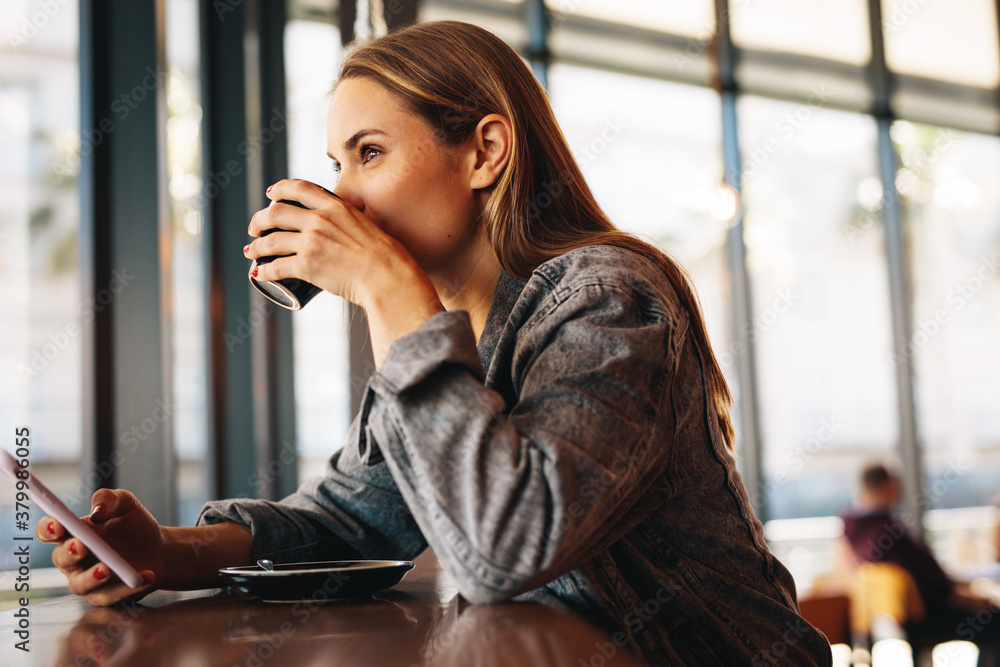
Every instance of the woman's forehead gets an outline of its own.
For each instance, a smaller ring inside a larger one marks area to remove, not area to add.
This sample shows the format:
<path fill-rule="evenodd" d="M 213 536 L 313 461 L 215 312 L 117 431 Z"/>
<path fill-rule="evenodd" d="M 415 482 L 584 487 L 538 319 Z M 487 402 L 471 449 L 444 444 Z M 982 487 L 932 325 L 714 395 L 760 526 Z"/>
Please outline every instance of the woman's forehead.
<path fill-rule="evenodd" d="M 362 127 L 402 122 L 405 116 L 410 115 L 394 95 L 383 86 L 371 80 L 356 77 L 339 82 L 331 101 L 328 113 L 328 129 L 331 133 L 335 130 L 342 141 Z"/>
<path fill-rule="evenodd" d="M 353 150 L 357 143 L 350 141 L 359 134 L 368 135 L 377 132 L 384 138 L 399 138 L 422 139 L 431 132 L 420 117 L 400 100 L 398 96 L 378 82 L 362 77 L 353 77 L 339 82 L 330 101 L 327 124 L 328 151 L 335 157 L 347 150 Z"/>

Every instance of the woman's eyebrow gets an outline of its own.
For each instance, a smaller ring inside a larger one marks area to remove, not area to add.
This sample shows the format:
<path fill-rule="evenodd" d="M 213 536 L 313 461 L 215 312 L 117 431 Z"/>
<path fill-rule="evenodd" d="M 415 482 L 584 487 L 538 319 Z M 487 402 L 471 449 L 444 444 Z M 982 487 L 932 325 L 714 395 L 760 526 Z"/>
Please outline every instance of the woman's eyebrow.
<path fill-rule="evenodd" d="M 379 135 L 388 136 L 386 132 L 375 128 L 369 128 L 365 129 L 361 129 L 344 142 L 344 148 L 348 153 L 352 152 L 362 138 L 371 135 Z M 330 159 L 336 161 L 333 155 L 328 152 L 327 154 Z"/>

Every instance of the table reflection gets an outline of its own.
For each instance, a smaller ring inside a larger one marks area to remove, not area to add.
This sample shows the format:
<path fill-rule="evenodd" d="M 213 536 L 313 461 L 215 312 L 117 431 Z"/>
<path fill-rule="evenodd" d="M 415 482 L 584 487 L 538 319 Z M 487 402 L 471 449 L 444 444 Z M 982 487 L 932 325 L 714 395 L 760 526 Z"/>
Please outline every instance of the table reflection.
<path fill-rule="evenodd" d="M 437 667 L 559 665 L 615 665 L 628 666 L 645 664 L 615 644 L 606 636 L 584 620 L 538 603 L 511 603 L 489 606 L 473 606 L 456 596 L 450 603 L 436 625 L 432 634 L 421 648 L 419 664 Z"/>
<path fill-rule="evenodd" d="M 569 665 L 588 664 L 639 665 L 639 661 L 612 644 L 606 635 L 582 620 L 536 603 L 512 603 L 490 606 L 472 606 L 457 596 L 444 603 L 430 604 L 418 597 L 397 593 L 397 600 L 382 598 L 350 602 L 271 604 L 241 595 L 219 594 L 153 606 L 135 604 L 122 607 L 91 607 L 66 635 L 59 652 L 57 666 L 98 664 L 106 666 L 163 664 L 263 666 L 267 664 L 368 666 L 373 665 L 432 666 Z"/>
<path fill-rule="evenodd" d="M 430 615 L 383 599 L 322 603 L 270 604 L 242 595 L 219 595 L 183 600 L 159 606 L 131 605 L 124 607 L 92 607 L 73 627 L 63 643 L 58 666 L 94 663 L 103 665 L 206 664 L 259 666 L 267 663 L 297 665 L 328 665 L 335 655 L 337 664 L 346 666 L 379 664 L 376 659 L 379 653 L 417 653 L 431 623 Z"/>
<path fill-rule="evenodd" d="M 212 665 L 240 667 L 332 665 L 394 667 L 461 667 L 585 665 L 642 665 L 641 661 L 612 643 L 609 635 L 586 621 L 535 601 L 474 607 L 462 599 L 434 561 L 426 559 L 397 586 L 365 599 L 327 602 L 268 603 L 244 594 L 216 590 L 184 593 L 156 592 L 141 602 L 115 607 L 91 607 L 80 598 L 70 596 L 31 605 L 33 622 L 33 664 L 66 667 L 141 665 Z"/>

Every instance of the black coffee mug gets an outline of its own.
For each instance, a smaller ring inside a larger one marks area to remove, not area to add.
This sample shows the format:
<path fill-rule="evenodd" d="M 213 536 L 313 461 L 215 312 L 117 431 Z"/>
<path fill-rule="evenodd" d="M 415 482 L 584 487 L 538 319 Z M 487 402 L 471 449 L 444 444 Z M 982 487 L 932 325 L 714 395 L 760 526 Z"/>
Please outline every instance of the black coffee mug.
<path fill-rule="evenodd" d="M 275 259 L 280 256 L 265 256 L 252 261 L 249 276 L 250 283 L 266 297 L 278 305 L 291 310 L 300 310 L 317 294 L 323 290 L 303 280 L 295 278 L 288 278 L 275 281 L 258 281 L 253 275 L 254 269 Z M 280 200 L 279 203 L 308 208 L 298 202 L 290 200 Z M 262 232 L 261 237 L 277 231 L 288 231 L 273 228 Z"/>

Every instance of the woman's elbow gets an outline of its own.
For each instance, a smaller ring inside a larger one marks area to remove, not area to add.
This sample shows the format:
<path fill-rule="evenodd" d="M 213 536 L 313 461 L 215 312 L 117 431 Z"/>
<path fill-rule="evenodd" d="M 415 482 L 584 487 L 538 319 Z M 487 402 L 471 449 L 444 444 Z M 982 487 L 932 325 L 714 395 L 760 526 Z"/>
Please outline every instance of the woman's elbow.
<path fill-rule="evenodd" d="M 521 592 L 514 586 L 509 587 L 505 586 L 499 588 L 488 585 L 481 581 L 472 577 L 468 577 L 457 583 L 458 592 L 465 600 L 475 605 L 485 605 L 505 602 Z"/>
<path fill-rule="evenodd" d="M 550 538 L 533 542 L 522 535 L 517 548 L 513 539 L 481 541 L 465 544 L 465 549 L 455 549 L 446 557 L 441 559 L 441 563 L 451 577 L 463 598 L 474 604 L 490 604 L 503 602 L 536 588 L 552 578 L 556 557 L 559 553 L 559 540 Z"/>
<path fill-rule="evenodd" d="M 533 577 L 518 574 L 512 571 L 499 572 L 494 568 L 477 568 L 466 565 L 458 572 L 450 573 L 461 596 L 470 603 L 478 605 L 494 604 L 504 602 L 529 590 L 532 586 Z"/>

